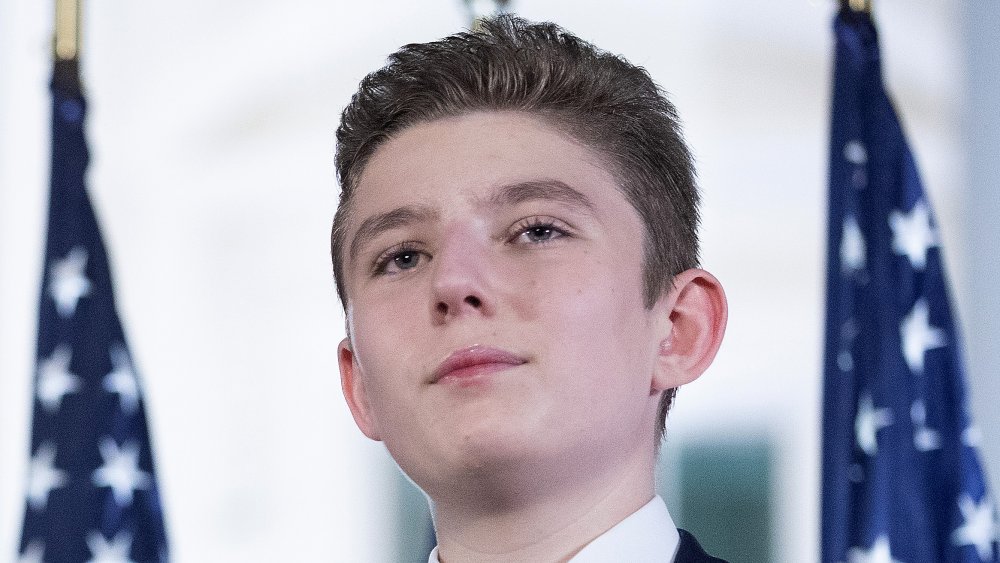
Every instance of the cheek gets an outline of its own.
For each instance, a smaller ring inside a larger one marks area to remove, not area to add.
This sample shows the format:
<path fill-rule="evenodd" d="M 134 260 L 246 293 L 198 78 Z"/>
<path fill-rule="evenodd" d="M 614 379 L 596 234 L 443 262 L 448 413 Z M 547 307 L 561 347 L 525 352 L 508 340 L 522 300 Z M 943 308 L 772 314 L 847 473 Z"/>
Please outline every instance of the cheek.
<path fill-rule="evenodd" d="M 356 360 L 367 379 L 366 388 L 374 406 L 392 400 L 393 395 L 399 392 L 404 382 L 414 381 L 419 367 L 419 359 L 415 356 L 420 347 L 414 344 L 420 340 L 421 332 L 416 325 L 417 316 L 412 300 L 408 308 L 405 300 L 397 297 L 358 303 L 354 310 L 363 312 L 353 314 L 351 321 L 352 340 Z"/>
<path fill-rule="evenodd" d="M 427 309 L 426 290 L 419 281 L 408 283 L 384 283 L 366 288 L 352 306 L 351 327 L 354 335 L 364 334 L 377 340 L 388 340 L 387 334 L 411 334 L 418 322 L 426 316 Z"/>
<path fill-rule="evenodd" d="M 559 308 L 561 312 L 558 325 L 566 334 L 565 345 L 582 342 L 590 343 L 591 350 L 596 354 L 614 356 L 617 362 L 636 356 L 643 338 L 645 325 L 642 304 L 638 299 L 630 296 L 634 288 L 595 283 L 592 287 L 577 286 Z"/>
<path fill-rule="evenodd" d="M 498 272 L 503 274 L 497 278 L 503 281 L 503 299 L 513 312 L 518 321 L 537 323 L 544 326 L 560 326 L 571 319 L 587 316 L 587 309 L 600 297 L 593 295 L 596 278 L 603 278 L 604 265 L 591 259 L 589 251 L 583 251 L 577 254 L 524 256 L 507 257 L 499 263 Z"/>
<path fill-rule="evenodd" d="M 507 269 L 514 284 L 509 293 L 521 311 L 529 312 L 543 322 L 561 325 L 574 320 L 583 325 L 608 324 L 618 325 L 632 317 L 637 303 L 642 310 L 642 283 L 640 265 L 609 257 L 610 252 L 595 252 L 583 251 L 577 254 L 561 257 L 557 260 L 532 264 L 513 264 Z"/>
<path fill-rule="evenodd" d="M 558 275 L 539 277 L 527 284 L 527 288 L 535 288 L 531 301 L 534 305 L 538 323 L 544 327 L 555 353 L 578 366 L 601 366 L 601 370 L 587 370 L 596 378 L 619 377 L 622 372 L 635 372 L 646 368 L 649 348 L 649 321 L 643 298 L 643 284 L 640 265 L 608 259 L 601 261 L 585 256 L 570 267 L 561 269 Z M 562 351 L 576 352 L 568 358 Z"/>

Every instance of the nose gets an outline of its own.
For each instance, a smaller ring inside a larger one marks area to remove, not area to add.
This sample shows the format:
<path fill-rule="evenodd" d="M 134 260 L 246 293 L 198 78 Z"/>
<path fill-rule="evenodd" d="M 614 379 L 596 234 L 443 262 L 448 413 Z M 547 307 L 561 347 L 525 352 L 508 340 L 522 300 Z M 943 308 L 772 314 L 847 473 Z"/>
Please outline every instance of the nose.
<path fill-rule="evenodd" d="M 489 244 L 485 241 L 476 241 L 467 236 L 457 236 L 452 240 L 446 241 L 436 254 L 433 261 L 434 265 L 432 288 L 432 317 L 436 323 L 441 324 L 470 315 L 492 316 L 495 311 L 494 287 L 492 281 L 492 265 L 489 258 Z"/>

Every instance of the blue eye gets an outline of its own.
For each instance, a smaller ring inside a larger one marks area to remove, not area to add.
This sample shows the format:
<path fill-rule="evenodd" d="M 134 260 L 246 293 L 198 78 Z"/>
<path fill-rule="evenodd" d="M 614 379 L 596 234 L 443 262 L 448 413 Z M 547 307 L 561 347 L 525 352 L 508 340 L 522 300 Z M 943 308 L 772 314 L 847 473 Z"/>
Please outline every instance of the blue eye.
<path fill-rule="evenodd" d="M 414 267 L 418 264 L 420 257 L 420 253 L 413 251 L 405 251 L 397 254 L 391 259 L 396 268 L 400 270 L 406 270 Z"/>
<path fill-rule="evenodd" d="M 510 241 L 514 243 L 533 245 L 542 245 L 570 235 L 568 233 L 568 228 L 564 228 L 562 223 L 557 223 L 557 220 L 546 217 L 534 217 L 522 221 L 515 225 L 513 229 L 513 235 Z"/>
<path fill-rule="evenodd" d="M 394 246 L 382 253 L 373 265 L 372 272 L 373 276 L 398 274 L 416 268 L 424 260 L 430 258 L 427 254 L 414 246 L 414 243 L 406 242 Z"/>
<path fill-rule="evenodd" d="M 550 226 L 535 226 L 524 231 L 524 236 L 531 242 L 543 242 L 551 239 L 559 234 Z"/>

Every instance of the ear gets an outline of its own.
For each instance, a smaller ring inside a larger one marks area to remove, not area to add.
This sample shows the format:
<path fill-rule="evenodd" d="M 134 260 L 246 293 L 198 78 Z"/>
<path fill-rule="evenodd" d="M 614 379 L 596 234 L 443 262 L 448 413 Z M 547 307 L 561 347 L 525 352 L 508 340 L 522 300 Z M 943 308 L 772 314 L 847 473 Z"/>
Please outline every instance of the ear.
<path fill-rule="evenodd" d="M 651 386 L 653 391 L 661 391 L 677 387 L 695 380 L 705 371 L 714 359 L 724 335 L 728 313 L 727 301 L 720 282 L 708 272 L 698 269 L 689 269 L 675 276 L 672 288 L 654 307 L 662 317 L 669 319 L 661 333 L 657 361 Z"/>
<path fill-rule="evenodd" d="M 349 338 L 343 338 L 338 347 L 338 360 L 341 378 L 342 390 L 355 421 L 361 431 L 368 437 L 374 440 L 381 441 L 380 434 L 377 430 L 360 369 L 356 362 Z"/>

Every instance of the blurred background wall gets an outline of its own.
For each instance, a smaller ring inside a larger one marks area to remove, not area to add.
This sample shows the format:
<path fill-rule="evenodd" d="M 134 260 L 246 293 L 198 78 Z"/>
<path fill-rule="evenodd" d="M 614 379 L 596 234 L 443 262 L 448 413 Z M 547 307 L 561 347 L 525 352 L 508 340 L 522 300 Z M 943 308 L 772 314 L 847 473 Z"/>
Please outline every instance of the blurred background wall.
<path fill-rule="evenodd" d="M 435 39 L 469 25 L 461 0 L 350 2 L 230 0 L 90 1 L 86 5 L 83 72 L 90 103 L 89 135 L 93 157 L 89 185 L 111 254 L 119 307 L 143 381 L 175 561 L 389 561 L 395 558 L 400 478 L 383 448 L 357 432 L 340 394 L 334 350 L 344 331 L 328 264 L 328 231 L 338 192 L 333 169 L 333 131 L 358 81 L 403 43 Z M 681 394 L 670 420 L 663 479 L 670 488 L 676 453 L 691 445 L 758 442 L 767 452 L 772 557 L 778 561 L 811 561 L 817 558 L 826 170 L 833 0 L 655 2 L 642 1 L 516 0 L 512 8 L 529 19 L 553 21 L 649 70 L 677 104 L 698 163 L 704 195 L 703 262 L 728 288 L 731 310 L 728 338 L 712 370 Z M 1000 27 L 995 3 L 984 0 L 876 0 L 888 83 L 903 116 L 940 224 L 954 293 L 968 341 L 974 413 L 984 431 L 986 468 L 1000 491 L 1000 415 L 995 407 L 1000 307 L 993 295 L 1000 275 L 997 171 Z M 17 552 L 28 454 L 35 329 L 47 195 L 50 2 L 0 0 L 0 560 Z"/>

